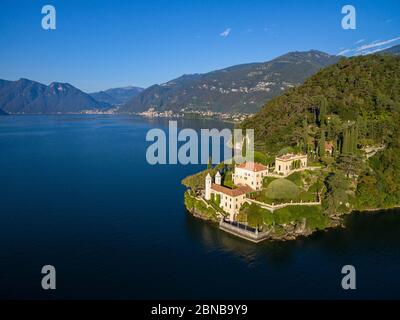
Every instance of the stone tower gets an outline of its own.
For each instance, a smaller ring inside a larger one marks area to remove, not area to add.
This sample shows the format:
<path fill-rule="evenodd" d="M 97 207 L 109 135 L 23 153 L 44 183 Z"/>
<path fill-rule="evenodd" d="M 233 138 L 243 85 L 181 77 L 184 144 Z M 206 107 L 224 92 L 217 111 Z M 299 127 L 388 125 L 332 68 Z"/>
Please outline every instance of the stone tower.
<path fill-rule="evenodd" d="M 220 185 L 221 185 L 221 175 L 219 171 L 217 171 L 217 174 L 215 176 L 215 184 Z"/>
<path fill-rule="evenodd" d="M 212 179 L 210 174 L 208 173 L 205 179 L 205 198 L 206 200 L 210 200 L 211 198 L 211 191 Z"/>

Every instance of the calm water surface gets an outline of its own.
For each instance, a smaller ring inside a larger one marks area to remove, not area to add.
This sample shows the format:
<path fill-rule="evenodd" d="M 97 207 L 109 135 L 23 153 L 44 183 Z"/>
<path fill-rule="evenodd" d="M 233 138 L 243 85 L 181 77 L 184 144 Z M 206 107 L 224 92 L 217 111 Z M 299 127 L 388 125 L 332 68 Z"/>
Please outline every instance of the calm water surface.
<path fill-rule="evenodd" d="M 115 116 L 0 116 L 0 298 L 274 298 L 400 298 L 400 210 L 368 214 L 354 214 L 347 219 L 347 228 L 318 233 L 306 239 L 283 243 L 268 242 L 256 245 L 240 240 L 221 232 L 214 226 L 195 219 L 186 214 L 183 204 L 184 187 L 180 183 L 182 178 L 201 169 L 201 166 L 149 166 L 144 155 L 148 145 L 145 141 L 147 130 L 156 127 L 166 128 L 167 121 Z M 343 291 L 340 286 L 342 265 L 353 264 L 357 270 L 357 290 L 351 292 Z M 46 264 L 55 265 L 57 272 L 57 290 L 50 292 L 41 290 L 41 267 Z M 227 125 L 216 122 L 180 121 L 180 127 L 205 128 L 221 128 Z"/>

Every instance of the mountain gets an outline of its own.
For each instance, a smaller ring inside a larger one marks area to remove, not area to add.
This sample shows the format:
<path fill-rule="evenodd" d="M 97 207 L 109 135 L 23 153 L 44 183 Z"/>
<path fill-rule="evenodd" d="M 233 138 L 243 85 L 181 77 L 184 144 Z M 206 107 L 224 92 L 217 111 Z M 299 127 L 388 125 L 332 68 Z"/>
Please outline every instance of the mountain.
<path fill-rule="evenodd" d="M 292 52 L 279 57 L 269 62 L 244 64 L 204 74 L 185 75 L 181 77 L 163 84 L 151 86 L 130 100 L 121 110 L 127 112 L 139 112 L 147 110 L 152 107 L 160 111 L 169 110 L 178 111 L 184 108 L 191 110 L 208 110 L 220 112 L 257 112 L 265 102 L 280 94 L 288 88 L 298 86 L 307 78 L 326 66 L 336 63 L 340 57 L 314 50 L 304 52 Z"/>
<path fill-rule="evenodd" d="M 90 94 L 95 100 L 111 105 L 120 105 L 124 104 L 144 90 L 143 88 L 131 86 L 126 87 L 109 89 L 108 90 L 91 93 Z"/>
<path fill-rule="evenodd" d="M 3 115 L 7 115 L 7 113 L 0 109 L 0 116 Z"/>
<path fill-rule="evenodd" d="M 341 59 L 337 64 L 327 67 L 305 81 L 303 85 L 289 90 L 270 101 L 255 115 L 242 123 L 242 128 L 250 128 L 255 130 L 255 143 L 258 149 L 268 152 L 275 152 L 282 148 L 304 144 L 304 132 L 309 131 L 308 126 L 314 126 L 315 119 L 319 117 L 320 105 L 325 104 L 324 113 L 331 114 L 332 122 L 343 127 L 348 123 L 357 122 L 360 137 L 370 144 L 386 143 L 393 137 L 398 136 L 400 108 L 400 57 L 389 55 L 382 55 L 378 54 Z M 337 129 L 327 128 L 332 133 Z"/>
<path fill-rule="evenodd" d="M 400 45 L 397 45 L 379 52 L 380 53 L 391 54 L 396 55 L 400 55 Z"/>
<path fill-rule="evenodd" d="M 45 113 L 49 114 L 60 113 L 73 113 L 88 109 L 100 108 L 106 106 L 100 103 L 87 94 L 67 83 L 54 82 L 47 86 L 38 82 L 26 79 L 20 79 L 15 81 L 0 80 L 0 109 L 10 113 Z"/>

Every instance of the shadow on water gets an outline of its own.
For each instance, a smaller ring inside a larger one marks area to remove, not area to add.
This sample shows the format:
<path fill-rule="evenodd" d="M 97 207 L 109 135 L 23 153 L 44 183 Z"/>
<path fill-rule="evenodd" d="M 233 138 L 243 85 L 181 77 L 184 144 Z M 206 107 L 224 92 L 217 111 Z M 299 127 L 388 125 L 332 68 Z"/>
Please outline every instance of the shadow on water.
<path fill-rule="evenodd" d="M 235 256 L 247 262 L 250 266 L 258 264 L 264 260 L 272 267 L 281 267 L 286 265 L 290 265 L 293 253 L 297 245 L 295 241 L 287 242 L 266 241 L 256 244 L 236 237 L 219 229 L 217 224 L 198 219 L 185 212 L 186 216 L 186 229 L 188 237 L 194 241 L 200 242 L 210 251 L 216 251 L 221 252 Z"/>

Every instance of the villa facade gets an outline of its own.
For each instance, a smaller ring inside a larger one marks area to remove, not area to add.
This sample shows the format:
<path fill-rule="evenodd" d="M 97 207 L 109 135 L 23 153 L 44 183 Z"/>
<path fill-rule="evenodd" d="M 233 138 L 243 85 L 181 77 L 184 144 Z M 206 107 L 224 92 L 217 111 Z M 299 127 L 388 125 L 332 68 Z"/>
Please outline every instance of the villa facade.
<path fill-rule="evenodd" d="M 210 174 L 207 175 L 205 182 L 205 199 L 208 200 L 219 198 L 219 205 L 221 209 L 228 213 L 231 221 L 234 221 L 236 215 L 238 214 L 241 207 L 245 202 L 246 195 L 254 191 L 252 188 L 246 185 L 241 185 L 234 189 L 231 189 L 221 185 L 221 176 L 219 172 L 215 175 L 215 183 L 212 182 L 212 178 Z"/>
<path fill-rule="evenodd" d="M 262 189 L 263 178 L 267 176 L 269 168 L 259 163 L 250 162 L 246 162 L 235 167 L 235 170 L 232 176 L 233 183 L 236 185 L 246 185 L 257 191 Z"/>
<path fill-rule="evenodd" d="M 306 168 L 308 164 L 307 155 L 301 154 L 286 154 L 275 158 L 275 172 L 278 174 L 285 176 L 289 175 L 293 170 L 297 169 Z"/>

